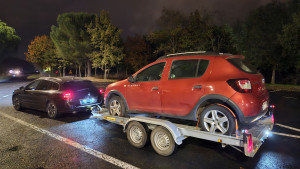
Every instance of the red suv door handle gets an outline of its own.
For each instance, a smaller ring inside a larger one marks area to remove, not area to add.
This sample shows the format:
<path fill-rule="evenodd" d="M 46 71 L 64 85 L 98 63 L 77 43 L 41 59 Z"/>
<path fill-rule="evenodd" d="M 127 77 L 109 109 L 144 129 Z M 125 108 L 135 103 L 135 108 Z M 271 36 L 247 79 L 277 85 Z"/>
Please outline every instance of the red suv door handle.
<path fill-rule="evenodd" d="M 196 85 L 192 88 L 193 90 L 197 89 L 201 89 L 203 87 L 200 85 Z"/>
<path fill-rule="evenodd" d="M 158 90 L 160 88 L 156 87 L 153 87 L 152 90 Z"/>

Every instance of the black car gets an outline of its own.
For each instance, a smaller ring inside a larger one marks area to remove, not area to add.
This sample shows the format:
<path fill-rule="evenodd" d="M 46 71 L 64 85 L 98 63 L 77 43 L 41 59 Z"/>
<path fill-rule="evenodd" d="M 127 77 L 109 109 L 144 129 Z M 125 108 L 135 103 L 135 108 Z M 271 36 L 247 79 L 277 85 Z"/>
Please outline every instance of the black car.
<path fill-rule="evenodd" d="M 15 90 L 12 96 L 13 105 L 16 110 L 20 110 L 23 108 L 27 108 L 39 110 L 46 111 L 50 118 L 56 118 L 59 114 L 64 113 L 74 113 L 84 111 L 89 111 L 93 108 L 101 105 L 103 101 L 103 97 L 99 90 L 93 85 L 91 81 L 85 80 L 76 80 L 73 78 L 63 78 L 43 77 L 35 80 L 26 86 L 19 89 Z"/>

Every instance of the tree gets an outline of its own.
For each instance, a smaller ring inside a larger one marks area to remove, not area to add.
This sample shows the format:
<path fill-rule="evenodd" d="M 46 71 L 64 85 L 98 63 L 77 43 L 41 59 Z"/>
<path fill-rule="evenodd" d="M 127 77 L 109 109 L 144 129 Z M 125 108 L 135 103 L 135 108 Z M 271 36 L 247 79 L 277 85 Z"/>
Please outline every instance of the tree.
<path fill-rule="evenodd" d="M 155 53 L 158 54 L 176 53 L 177 52 L 194 51 L 205 50 L 203 51 L 226 52 L 230 52 L 235 51 L 233 47 L 233 35 L 232 28 L 228 25 L 223 25 L 219 26 L 214 24 L 212 18 L 207 15 L 201 15 L 199 11 L 197 10 L 191 13 L 189 17 L 184 16 L 183 14 L 178 11 L 170 10 L 163 8 L 162 15 L 158 21 L 159 26 L 159 30 L 153 32 L 148 35 L 148 39 L 152 44 L 156 44 L 156 48 Z"/>
<path fill-rule="evenodd" d="M 286 65 L 292 66 L 298 76 L 299 76 L 300 72 L 300 13 L 293 15 L 293 22 L 289 24 L 287 24 L 283 26 L 283 30 L 281 35 L 279 35 L 280 44 L 282 45 L 283 49 L 282 56 L 286 58 L 285 61 Z M 297 79 L 296 77 L 294 83 L 297 84 L 298 77 Z"/>
<path fill-rule="evenodd" d="M 124 62 L 126 66 L 126 76 L 128 71 L 128 66 L 130 66 L 134 72 L 138 70 L 147 64 L 147 60 L 150 56 L 150 48 L 143 37 L 136 35 L 135 36 L 131 36 L 127 37 L 127 39 L 125 43 L 125 54 Z"/>
<path fill-rule="evenodd" d="M 181 37 L 182 47 L 186 51 L 204 51 L 209 50 L 210 46 L 210 42 L 208 38 L 208 31 L 212 21 L 210 17 L 206 15 L 202 16 L 198 10 L 195 11 L 190 13 L 190 15 L 187 21 L 187 24 L 184 30 L 185 31 L 182 38 Z"/>
<path fill-rule="evenodd" d="M 45 35 L 41 35 L 43 36 L 37 36 L 32 40 L 28 46 L 28 51 L 25 53 L 27 61 L 32 63 L 40 70 L 42 70 L 47 67 L 50 67 L 51 72 L 52 71 L 52 67 L 55 66 L 58 61 L 58 59 L 56 56 L 56 52 L 54 44 L 51 39 L 47 36 Z"/>
<path fill-rule="evenodd" d="M 275 83 L 275 74 L 276 70 L 284 67 L 287 65 L 282 64 L 285 58 L 282 57 L 281 46 L 278 39 L 278 36 L 281 32 L 283 24 L 286 24 L 288 21 L 288 12 L 287 8 L 285 4 L 277 1 L 272 1 L 272 2 L 251 12 L 243 24 L 240 32 L 238 32 L 238 36 L 240 37 L 237 42 L 237 48 L 240 53 L 246 56 L 246 58 L 253 64 L 261 69 L 271 70 L 272 74 L 271 83 Z"/>
<path fill-rule="evenodd" d="M 184 25 L 186 24 L 187 20 L 185 16 L 180 11 L 174 10 L 170 10 L 165 8 L 162 10 L 162 14 L 158 21 L 159 30 L 150 33 L 147 38 L 150 42 L 157 45 L 155 50 L 154 53 L 157 54 L 163 54 L 174 53 L 178 52 L 182 50 L 181 41 L 182 34 L 184 33 Z"/>
<path fill-rule="evenodd" d="M 65 75 L 66 60 L 79 66 L 79 76 L 81 76 L 81 66 L 87 62 L 88 68 L 88 72 L 87 76 L 91 76 L 91 68 L 87 53 L 88 54 L 91 51 L 90 40 L 89 34 L 88 34 L 86 26 L 94 20 L 95 16 L 94 14 L 90 14 L 84 13 L 78 12 L 80 13 L 65 13 L 58 16 L 57 20 L 58 26 L 52 26 L 50 36 L 54 43 L 57 50 L 59 56 L 65 61 L 63 67 L 63 75 Z"/>
<path fill-rule="evenodd" d="M 106 79 L 109 73 L 110 68 L 116 66 L 122 59 L 124 55 L 123 53 L 123 49 L 121 46 L 121 40 L 120 33 L 121 31 L 115 26 L 111 23 L 109 15 L 106 11 L 102 10 L 100 13 L 100 16 L 96 16 L 94 22 L 88 25 L 87 27 L 87 31 L 90 35 L 91 41 L 91 45 L 93 49 L 93 52 L 89 53 L 89 55 L 88 55 L 92 62 L 92 64 L 95 68 L 99 68 L 100 67 L 103 71 L 104 69 L 104 79 Z"/>
<path fill-rule="evenodd" d="M 14 28 L 7 26 L 7 24 L 0 20 L 0 62 L 3 58 L 3 53 L 8 52 L 15 51 L 17 47 L 17 46 L 21 39 L 17 34 Z"/>
<path fill-rule="evenodd" d="M 230 25 L 223 25 L 219 26 L 215 25 L 209 25 L 209 26 L 206 33 L 207 38 L 208 38 L 206 43 L 211 44 L 207 46 L 207 48 L 208 50 L 219 53 L 231 53 L 235 51 L 235 50 L 233 47 L 233 42 L 234 44 L 233 37 L 233 31 Z"/>

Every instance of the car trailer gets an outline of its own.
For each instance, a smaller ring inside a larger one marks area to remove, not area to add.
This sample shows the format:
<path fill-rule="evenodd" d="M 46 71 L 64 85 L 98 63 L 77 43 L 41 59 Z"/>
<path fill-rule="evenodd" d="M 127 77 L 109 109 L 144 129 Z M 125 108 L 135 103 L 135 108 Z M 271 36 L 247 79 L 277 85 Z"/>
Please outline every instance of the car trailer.
<path fill-rule="evenodd" d="M 212 133 L 205 131 L 201 131 L 199 127 L 187 125 L 173 123 L 168 120 L 151 117 L 146 117 L 145 115 L 137 114 L 126 117 L 113 116 L 109 114 L 108 110 L 103 108 L 101 111 L 92 111 L 93 116 L 90 118 L 97 118 L 111 122 L 123 126 L 123 131 L 127 133 L 127 137 L 129 142 L 135 147 L 140 148 L 144 147 L 148 141 L 150 136 L 152 146 L 157 153 L 164 156 L 169 156 L 174 152 L 176 145 L 182 144 L 183 140 L 188 137 L 192 137 L 216 142 L 221 143 L 223 148 L 228 145 L 242 152 L 245 156 L 252 157 L 254 156 L 263 143 L 265 139 L 267 139 L 273 127 L 274 121 L 274 117 L 272 112 L 266 115 L 259 120 L 246 127 L 241 127 L 236 132 L 235 136 L 231 136 L 219 134 Z M 150 135 L 150 130 L 152 131 Z"/>

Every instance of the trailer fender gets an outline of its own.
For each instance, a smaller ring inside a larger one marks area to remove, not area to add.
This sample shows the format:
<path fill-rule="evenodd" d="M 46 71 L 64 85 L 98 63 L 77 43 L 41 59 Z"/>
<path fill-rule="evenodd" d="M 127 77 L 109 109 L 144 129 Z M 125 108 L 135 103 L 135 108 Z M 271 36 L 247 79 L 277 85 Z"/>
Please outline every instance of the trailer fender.
<path fill-rule="evenodd" d="M 126 131 L 127 126 L 131 121 L 135 121 L 142 122 L 147 124 L 151 124 L 165 127 L 172 135 L 173 138 L 176 144 L 178 145 L 182 144 L 182 142 L 185 138 L 180 132 L 176 125 L 166 120 L 150 118 L 148 117 L 139 116 L 135 116 L 137 117 L 133 117 L 126 121 L 126 123 L 123 130 Z"/>

